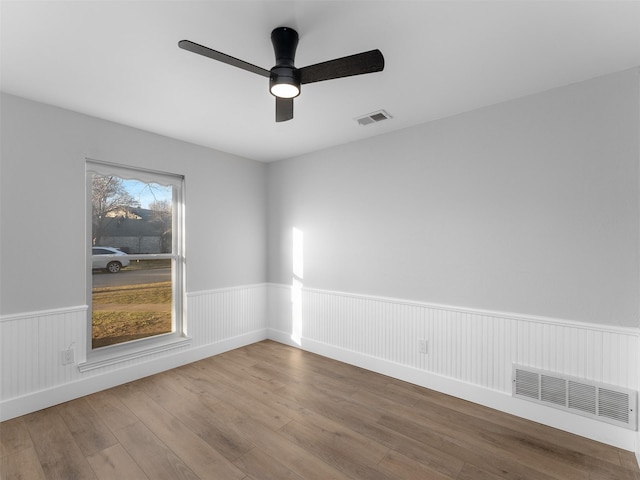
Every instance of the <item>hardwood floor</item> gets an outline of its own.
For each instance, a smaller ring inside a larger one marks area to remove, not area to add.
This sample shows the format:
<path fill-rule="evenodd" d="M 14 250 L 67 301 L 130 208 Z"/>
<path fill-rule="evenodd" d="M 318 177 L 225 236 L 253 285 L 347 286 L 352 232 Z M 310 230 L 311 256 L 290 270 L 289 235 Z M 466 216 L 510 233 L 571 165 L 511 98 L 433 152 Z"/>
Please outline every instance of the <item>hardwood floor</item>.
<path fill-rule="evenodd" d="M 640 472 L 633 454 L 416 386 L 266 340 L 256 344 L 1 423 L 1 479 L 275 479 L 399 479 L 476 480 L 523 479 L 640 480 Z"/>

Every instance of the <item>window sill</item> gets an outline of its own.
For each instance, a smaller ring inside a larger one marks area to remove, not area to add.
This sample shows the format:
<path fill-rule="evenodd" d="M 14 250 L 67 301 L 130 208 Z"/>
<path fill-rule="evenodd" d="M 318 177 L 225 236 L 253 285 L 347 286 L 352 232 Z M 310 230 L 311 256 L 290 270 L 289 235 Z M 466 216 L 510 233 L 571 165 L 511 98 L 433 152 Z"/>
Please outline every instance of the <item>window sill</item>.
<path fill-rule="evenodd" d="M 113 348 L 105 347 L 106 351 L 97 351 L 92 353 L 86 362 L 78 364 L 78 370 L 82 373 L 90 371 L 108 366 L 115 365 L 137 359 L 185 347 L 191 345 L 192 338 L 181 336 L 179 337 L 171 336 L 162 340 L 157 339 L 152 343 L 146 343 L 137 347 L 130 345 L 118 345 Z"/>

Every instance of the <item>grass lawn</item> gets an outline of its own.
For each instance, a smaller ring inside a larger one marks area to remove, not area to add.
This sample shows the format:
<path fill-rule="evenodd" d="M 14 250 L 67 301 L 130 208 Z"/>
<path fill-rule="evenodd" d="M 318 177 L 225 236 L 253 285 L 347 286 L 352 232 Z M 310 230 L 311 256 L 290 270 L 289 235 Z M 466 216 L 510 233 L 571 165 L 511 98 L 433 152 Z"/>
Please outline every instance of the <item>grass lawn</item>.
<path fill-rule="evenodd" d="M 93 289 L 92 336 L 92 347 L 96 348 L 170 332 L 172 328 L 171 315 L 171 282 L 158 283 L 112 287 L 99 287 Z"/>

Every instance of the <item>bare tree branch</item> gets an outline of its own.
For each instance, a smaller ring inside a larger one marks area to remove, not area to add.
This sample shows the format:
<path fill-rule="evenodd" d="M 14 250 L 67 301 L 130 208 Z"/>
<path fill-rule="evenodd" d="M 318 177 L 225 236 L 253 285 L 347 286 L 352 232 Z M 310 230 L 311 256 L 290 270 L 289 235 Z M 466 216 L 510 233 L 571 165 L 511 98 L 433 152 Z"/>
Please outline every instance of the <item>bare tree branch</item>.
<path fill-rule="evenodd" d="M 107 225 L 111 222 L 116 220 L 118 216 L 125 215 L 133 208 L 139 207 L 140 203 L 131 196 L 124 187 L 122 178 L 114 176 L 105 176 L 94 174 L 92 177 L 92 240 L 94 245 L 99 245 Z"/>

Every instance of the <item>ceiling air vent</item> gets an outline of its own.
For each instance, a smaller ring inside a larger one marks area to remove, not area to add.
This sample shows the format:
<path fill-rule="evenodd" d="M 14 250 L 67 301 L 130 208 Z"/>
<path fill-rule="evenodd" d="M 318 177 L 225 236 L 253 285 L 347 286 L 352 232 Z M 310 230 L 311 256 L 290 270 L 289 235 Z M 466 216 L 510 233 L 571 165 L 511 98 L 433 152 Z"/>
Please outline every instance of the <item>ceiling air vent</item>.
<path fill-rule="evenodd" d="M 358 124 L 363 126 L 375 123 L 392 118 L 387 112 L 383 110 L 378 110 L 380 111 L 375 112 L 359 117 L 355 119 L 358 123 Z"/>
<path fill-rule="evenodd" d="M 512 396 L 538 403 L 634 430 L 637 430 L 637 392 L 619 387 L 585 380 L 560 374 L 525 367 L 513 364 L 513 385 Z"/>

